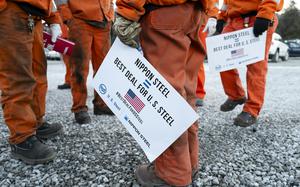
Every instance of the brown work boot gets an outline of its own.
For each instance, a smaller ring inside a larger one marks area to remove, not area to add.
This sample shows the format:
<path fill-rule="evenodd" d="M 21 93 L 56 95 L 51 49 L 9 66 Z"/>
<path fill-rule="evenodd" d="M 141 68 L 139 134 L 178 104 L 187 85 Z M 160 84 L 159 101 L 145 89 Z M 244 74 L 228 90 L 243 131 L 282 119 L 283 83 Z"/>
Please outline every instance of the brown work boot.
<path fill-rule="evenodd" d="M 45 139 L 52 138 L 58 135 L 63 133 L 63 129 L 62 125 L 58 123 L 54 123 L 50 124 L 47 122 L 43 122 L 41 126 L 36 130 L 36 135 L 38 138 Z"/>
<path fill-rule="evenodd" d="M 114 114 L 107 106 L 103 107 L 99 108 L 101 107 L 98 107 L 94 106 L 94 115 L 114 115 Z"/>
<path fill-rule="evenodd" d="M 43 164 L 53 160 L 56 156 L 56 152 L 45 144 L 40 141 L 35 135 L 28 137 L 25 141 L 15 145 L 11 144 L 11 154 L 13 158 L 18 159 L 28 164 Z"/>
<path fill-rule="evenodd" d="M 244 112 L 242 112 L 236 117 L 234 121 L 234 125 L 242 127 L 247 127 L 252 125 L 256 123 L 257 122 L 257 118 L 251 115 L 250 113 L 246 112 L 242 111 Z"/>
<path fill-rule="evenodd" d="M 65 84 L 59 85 L 58 84 L 57 89 L 70 89 L 71 88 L 70 84 L 66 83 L 63 83 Z"/>
<path fill-rule="evenodd" d="M 87 111 L 81 111 L 74 113 L 76 122 L 80 124 L 86 124 L 91 123 L 91 119 Z"/>
<path fill-rule="evenodd" d="M 241 105 L 245 103 L 246 101 L 246 97 L 241 98 L 243 99 L 233 100 L 229 99 L 229 98 L 220 106 L 220 110 L 224 112 L 232 111 L 237 105 Z"/>
<path fill-rule="evenodd" d="M 143 187 L 171 187 L 173 186 L 167 183 L 163 180 L 158 177 L 155 173 L 154 169 L 154 165 L 152 164 L 148 165 L 142 165 L 138 166 L 135 172 L 135 175 L 138 183 Z"/>

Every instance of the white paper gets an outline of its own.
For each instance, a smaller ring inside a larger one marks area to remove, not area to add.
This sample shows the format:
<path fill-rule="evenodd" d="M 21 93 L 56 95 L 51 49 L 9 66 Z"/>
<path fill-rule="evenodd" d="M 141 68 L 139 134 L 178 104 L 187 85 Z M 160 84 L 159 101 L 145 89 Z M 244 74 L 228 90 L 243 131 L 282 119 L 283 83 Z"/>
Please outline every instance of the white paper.
<path fill-rule="evenodd" d="M 253 33 L 253 27 L 248 28 L 232 32 L 214 36 L 206 38 L 207 52 L 209 68 L 211 71 L 220 72 L 241 67 L 246 65 L 255 63 L 260 61 L 265 58 L 266 36 L 266 32 L 259 37 L 255 37 Z"/>
<path fill-rule="evenodd" d="M 165 150 L 185 131 L 198 119 L 198 115 L 173 87 L 160 75 L 142 55 L 138 50 L 125 45 L 117 38 L 103 62 L 93 80 L 93 85 L 95 89 L 109 107 L 115 114 L 121 122 L 142 148 L 151 163 L 154 160 Z"/>

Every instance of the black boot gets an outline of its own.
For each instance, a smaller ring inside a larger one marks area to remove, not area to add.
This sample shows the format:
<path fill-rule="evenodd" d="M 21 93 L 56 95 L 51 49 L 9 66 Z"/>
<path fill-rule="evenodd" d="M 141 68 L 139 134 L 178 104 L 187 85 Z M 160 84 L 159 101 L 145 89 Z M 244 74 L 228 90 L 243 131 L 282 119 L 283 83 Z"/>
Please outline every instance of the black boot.
<path fill-rule="evenodd" d="M 202 107 L 204 104 L 204 100 L 199 98 L 197 98 L 196 101 L 195 105 L 197 106 L 195 107 Z"/>
<path fill-rule="evenodd" d="M 40 141 L 35 135 L 29 137 L 23 142 L 15 145 L 11 144 L 11 153 L 13 158 L 21 160 L 25 163 L 30 164 L 43 164 L 47 162 L 52 161 L 56 156 L 56 152 L 45 144 Z"/>
<path fill-rule="evenodd" d="M 105 107 L 100 107 L 102 108 L 98 107 L 95 107 L 94 105 L 94 115 L 114 115 L 114 114 L 107 106 Z"/>
<path fill-rule="evenodd" d="M 244 97 L 244 98 L 236 100 L 227 99 L 222 105 L 221 104 L 220 110 L 224 112 L 232 111 L 237 105 L 241 105 L 245 103 L 246 101 L 246 97 Z"/>
<path fill-rule="evenodd" d="M 65 83 L 61 85 L 57 85 L 59 86 L 56 88 L 61 89 L 70 89 L 71 87 L 69 84 Z"/>
<path fill-rule="evenodd" d="M 81 112 L 74 113 L 76 122 L 80 124 L 87 124 L 91 122 L 91 119 L 87 111 L 79 111 Z"/>
<path fill-rule="evenodd" d="M 247 127 L 252 125 L 256 123 L 257 122 L 257 118 L 251 115 L 250 113 L 246 112 L 242 111 L 244 112 L 242 112 L 236 117 L 234 121 L 234 125 L 242 127 Z"/>
<path fill-rule="evenodd" d="M 62 125 L 58 123 L 54 123 L 50 124 L 46 122 L 44 122 L 36 131 L 36 136 L 40 138 L 45 139 L 52 138 L 62 133 L 63 133 L 63 129 Z"/>

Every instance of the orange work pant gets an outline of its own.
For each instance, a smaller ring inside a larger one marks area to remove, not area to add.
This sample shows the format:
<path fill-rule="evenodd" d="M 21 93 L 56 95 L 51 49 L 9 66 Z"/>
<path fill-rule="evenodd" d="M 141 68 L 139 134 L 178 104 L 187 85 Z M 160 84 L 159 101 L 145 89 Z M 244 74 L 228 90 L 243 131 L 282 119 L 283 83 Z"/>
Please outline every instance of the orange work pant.
<path fill-rule="evenodd" d="M 200 43 L 198 34 L 202 19 L 202 13 L 200 7 L 199 10 L 196 3 L 190 2 L 179 5 L 162 7 L 145 14 L 141 20 L 142 30 L 140 37 L 141 45 L 146 58 L 187 101 L 191 106 L 195 108 L 196 91 L 197 83 L 197 70 L 200 68 L 199 59 L 202 59 L 205 53 L 204 47 Z M 182 186 L 190 184 L 191 180 L 192 170 L 198 169 L 198 154 L 199 150 L 198 135 L 198 125 L 196 122 L 186 131 L 165 151 L 155 161 L 155 173 L 161 178 L 170 184 Z"/>
<path fill-rule="evenodd" d="M 28 137 L 34 134 L 36 130 L 37 122 L 36 116 L 34 111 L 32 108 L 33 99 L 36 82 L 32 70 L 32 61 L 33 57 L 32 53 L 34 40 L 34 33 L 30 32 L 27 26 L 29 21 L 27 21 L 28 15 L 14 3 L 8 1 L 7 8 L 0 12 L 0 79 L 1 101 L 4 115 L 4 119 L 10 131 L 10 135 L 9 140 L 11 144 L 17 144 L 24 141 Z"/>
<path fill-rule="evenodd" d="M 204 58 L 199 59 L 200 65 L 199 72 L 198 70 L 197 83 L 197 87 L 196 92 L 197 98 L 204 99 L 206 92 L 204 87 L 205 83 L 205 71 L 204 64 L 205 56 L 202 57 Z M 205 32 L 203 32 L 203 30 L 205 26 L 205 23 L 201 28 L 199 34 L 200 40 L 203 46 L 206 48 L 206 42 L 205 40 L 207 36 L 207 33 Z"/>
<path fill-rule="evenodd" d="M 32 52 L 32 69 L 36 82 L 34 89 L 32 107 L 37 119 L 38 123 L 38 125 L 41 125 L 43 121 L 43 118 L 45 114 L 46 102 L 46 96 L 48 87 L 47 80 L 47 60 L 44 52 L 43 43 L 43 26 L 41 21 L 40 21 L 36 23 L 34 31 L 34 38 Z"/>
<path fill-rule="evenodd" d="M 65 83 L 70 85 L 71 83 L 71 72 L 69 59 L 71 58 L 67 55 L 62 55 L 63 61 L 65 65 L 66 69 L 65 78 Z"/>
<path fill-rule="evenodd" d="M 67 55 L 61 55 L 62 58 L 66 68 L 65 79 L 65 83 L 70 85 L 71 83 L 71 71 L 70 67 L 69 56 Z M 61 38 L 68 39 L 69 37 L 69 29 L 66 24 L 61 24 L 62 34 Z"/>
<path fill-rule="evenodd" d="M 278 24 L 277 16 L 275 16 L 274 22 L 273 26 L 269 28 L 267 32 L 267 36 L 265 56 L 264 60 L 247 66 L 247 73 L 246 77 L 247 81 L 247 100 L 242 111 L 247 112 L 256 117 L 258 116 L 263 104 L 264 100 L 266 79 L 268 64 L 268 56 L 271 43 L 272 39 L 272 35 L 275 31 Z M 230 98 L 228 99 L 237 100 L 245 97 L 245 92 L 242 86 L 241 79 L 240 81 L 238 70 L 234 69 L 234 70 L 225 71 L 220 73 L 222 83 L 224 88 L 225 94 Z M 239 30 L 244 28 L 244 22 L 243 18 L 239 17 L 237 18 L 233 18 L 229 21 L 228 25 L 224 28 L 223 33 L 231 32 L 234 31 Z M 254 25 L 255 17 L 250 17 L 250 27 Z"/>
<path fill-rule="evenodd" d="M 88 109 L 86 104 L 87 96 L 87 87 L 86 83 L 89 70 L 89 62 L 91 59 L 94 75 L 95 75 L 108 51 L 110 47 L 110 30 L 111 24 L 107 24 L 105 28 L 99 28 L 92 26 L 88 24 L 84 21 L 76 18 L 74 18 L 71 22 L 69 26 L 69 39 L 75 43 L 72 55 L 70 56 L 71 74 L 71 89 L 73 100 L 72 112 L 87 111 Z M 94 90 L 94 99 L 93 101 L 94 107 L 102 107 L 106 106 L 98 94 Z"/>

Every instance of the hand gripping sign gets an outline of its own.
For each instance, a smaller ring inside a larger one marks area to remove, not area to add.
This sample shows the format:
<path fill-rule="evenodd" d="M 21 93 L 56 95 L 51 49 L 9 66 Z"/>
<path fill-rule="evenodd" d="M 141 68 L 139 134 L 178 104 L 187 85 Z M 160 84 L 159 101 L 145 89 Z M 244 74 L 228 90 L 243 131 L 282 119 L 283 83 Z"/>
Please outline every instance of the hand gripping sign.
<path fill-rule="evenodd" d="M 122 43 L 117 38 L 95 76 L 93 80 L 93 86 L 97 92 L 126 128 L 142 148 L 151 163 L 154 160 L 165 150 L 185 131 L 197 120 L 198 116 L 193 109 L 181 96 L 155 69 L 142 55 L 138 50 L 127 46 Z"/>
<path fill-rule="evenodd" d="M 265 58 L 266 36 L 266 31 L 261 37 L 255 37 L 253 33 L 253 27 L 244 29 L 211 37 L 206 37 L 207 52 L 209 68 L 211 71 L 220 72 L 229 70 L 237 68 L 258 62 Z"/>

